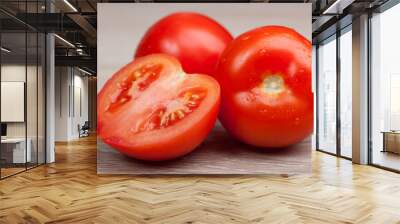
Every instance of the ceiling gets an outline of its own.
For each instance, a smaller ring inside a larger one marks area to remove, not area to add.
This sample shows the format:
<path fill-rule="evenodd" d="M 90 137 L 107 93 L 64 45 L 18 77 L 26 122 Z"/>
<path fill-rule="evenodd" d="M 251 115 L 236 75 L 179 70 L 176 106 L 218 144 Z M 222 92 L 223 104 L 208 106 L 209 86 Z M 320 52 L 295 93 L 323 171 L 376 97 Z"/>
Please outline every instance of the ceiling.
<path fill-rule="evenodd" d="M 240 0 L 227 0 L 212 1 L 208 0 L 196 1 L 162 0 L 52 0 L 47 0 L 47 8 L 46 5 L 46 0 L 1 0 L 0 5 L 0 22 L 2 32 L 7 33 L 14 33 L 15 39 L 11 34 L 7 34 L 6 37 L 11 39 L 7 41 L 15 41 L 14 45 L 24 44 L 21 39 L 16 33 L 23 31 L 27 28 L 31 28 L 31 30 L 54 32 L 59 35 L 56 39 L 56 64 L 61 65 L 82 66 L 94 71 L 96 70 L 97 10 L 97 3 L 111 2 L 116 3 L 159 2 L 258 2 L 281 3 L 312 3 L 313 15 L 313 39 L 328 34 L 324 34 L 330 27 L 334 26 L 339 19 L 350 16 L 356 15 L 368 9 L 376 7 L 384 3 L 387 0 L 265 0 L 252 0 L 248 1 Z M 48 13 L 51 9 L 52 13 Z"/>

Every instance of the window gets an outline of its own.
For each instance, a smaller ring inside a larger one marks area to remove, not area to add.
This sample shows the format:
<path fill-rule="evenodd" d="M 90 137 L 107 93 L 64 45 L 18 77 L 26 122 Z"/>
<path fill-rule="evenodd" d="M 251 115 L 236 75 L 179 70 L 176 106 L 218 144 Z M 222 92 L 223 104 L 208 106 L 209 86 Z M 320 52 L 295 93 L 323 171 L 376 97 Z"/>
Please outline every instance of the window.
<path fill-rule="evenodd" d="M 342 31 L 340 38 L 340 98 L 340 155 L 345 157 L 352 158 L 352 38 L 351 25 Z"/>
<path fill-rule="evenodd" d="M 386 167 L 391 169 L 400 170 L 400 89 L 400 64 L 398 58 L 398 52 L 400 52 L 400 31 L 396 28 L 400 19 L 400 5 L 397 5 L 381 13 L 374 15 L 371 19 L 371 70 L 370 119 L 371 123 L 370 128 L 370 135 L 372 143 L 370 157 L 371 162 L 376 165 Z"/>
<path fill-rule="evenodd" d="M 320 150 L 332 153 L 336 153 L 336 131 L 336 85 L 336 37 L 335 35 L 323 43 L 319 45 L 318 50 L 318 77 L 317 75 L 318 83 L 317 96 L 318 100 L 317 104 L 318 108 L 318 121 L 317 125 L 318 131 L 317 147 Z"/>

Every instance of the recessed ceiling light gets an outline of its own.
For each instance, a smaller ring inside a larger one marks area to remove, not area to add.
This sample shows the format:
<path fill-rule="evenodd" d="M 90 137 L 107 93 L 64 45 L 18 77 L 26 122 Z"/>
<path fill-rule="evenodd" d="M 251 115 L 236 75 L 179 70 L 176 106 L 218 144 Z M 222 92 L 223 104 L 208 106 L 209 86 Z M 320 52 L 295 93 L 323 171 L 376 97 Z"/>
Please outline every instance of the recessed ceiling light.
<path fill-rule="evenodd" d="M 324 10 L 322 14 L 326 15 L 327 14 L 342 14 L 344 9 L 353 3 L 356 0 L 336 0 Z"/>
<path fill-rule="evenodd" d="M 84 73 L 90 76 L 93 75 L 93 74 L 79 67 L 77 67 L 78 69 L 79 70 Z"/>
<path fill-rule="evenodd" d="M 1 47 L 1 49 L 0 47 L 1 51 L 3 51 L 7 53 L 10 53 L 12 51 L 4 47 Z"/>
<path fill-rule="evenodd" d="M 56 34 L 53 35 L 68 45 L 73 48 L 75 48 L 75 45 L 65 39 L 60 36 Z"/>
<path fill-rule="evenodd" d="M 78 10 L 67 0 L 63 0 L 65 4 L 67 4 L 74 12 L 78 12 Z"/>

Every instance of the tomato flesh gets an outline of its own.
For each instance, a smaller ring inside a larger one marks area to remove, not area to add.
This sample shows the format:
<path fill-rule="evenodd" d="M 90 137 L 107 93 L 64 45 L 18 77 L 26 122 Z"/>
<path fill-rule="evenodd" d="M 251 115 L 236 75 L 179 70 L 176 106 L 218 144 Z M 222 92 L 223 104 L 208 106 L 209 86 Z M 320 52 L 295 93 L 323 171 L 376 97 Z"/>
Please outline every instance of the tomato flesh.
<path fill-rule="evenodd" d="M 193 150 L 201 143 L 211 130 L 217 118 L 220 100 L 220 92 L 218 82 L 207 75 L 191 74 L 185 74 L 176 59 L 167 55 L 157 54 L 139 58 L 127 65 L 111 77 L 104 86 L 98 95 L 98 133 L 104 142 L 121 152 L 132 157 L 145 160 L 164 160 L 173 159 L 186 154 Z"/>
<path fill-rule="evenodd" d="M 222 55 L 216 73 L 216 77 L 221 86 L 222 94 L 222 100 L 220 116 L 221 123 L 233 136 L 246 143 L 261 147 L 285 147 L 303 140 L 313 132 L 313 96 L 311 86 L 311 42 L 292 29 L 279 26 L 266 26 L 249 31 L 236 38 L 227 48 Z"/>
<path fill-rule="evenodd" d="M 133 131 L 136 133 L 144 131 L 149 131 L 157 129 L 166 128 L 172 126 L 183 119 L 195 110 L 200 104 L 202 100 L 206 95 L 206 90 L 196 90 L 196 92 L 193 90 L 186 90 L 185 92 L 174 98 L 169 100 L 167 103 L 159 105 L 154 109 L 150 113 L 148 117 L 140 122 L 137 126 Z"/>
<path fill-rule="evenodd" d="M 135 83 L 137 89 L 143 91 L 146 87 L 150 85 L 150 83 L 157 79 L 160 72 L 162 68 L 162 65 L 146 65 L 130 73 L 125 79 L 118 83 L 117 96 L 112 101 L 107 111 L 113 112 L 113 111 L 129 101 L 131 99 L 131 95 L 130 91 Z"/>

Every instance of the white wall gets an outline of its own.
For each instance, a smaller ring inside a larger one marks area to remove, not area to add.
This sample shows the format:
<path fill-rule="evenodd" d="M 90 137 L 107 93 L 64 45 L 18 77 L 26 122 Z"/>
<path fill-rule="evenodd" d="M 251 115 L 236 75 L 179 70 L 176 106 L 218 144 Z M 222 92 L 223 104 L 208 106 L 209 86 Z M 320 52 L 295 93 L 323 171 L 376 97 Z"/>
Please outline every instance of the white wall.
<path fill-rule="evenodd" d="M 18 81 L 25 82 L 25 75 L 26 73 L 25 68 L 26 70 L 25 64 L 23 65 L 14 64 L 10 64 L 8 65 L 2 65 L 1 68 L 1 81 Z M 25 137 L 25 123 L 23 122 L 14 122 L 10 123 L 7 123 L 7 137 Z M 31 70 L 32 68 L 33 67 L 29 67 L 26 69 Z M 7 108 L 0 108 L 3 110 L 7 110 Z"/>
<path fill-rule="evenodd" d="M 1 81 L 11 81 L 26 82 L 25 78 L 26 72 L 25 68 L 29 74 L 36 74 L 36 67 L 32 66 L 28 66 L 16 64 L 6 64 L 1 66 Z M 25 122 L 7 122 L 7 137 L 25 137 Z M 36 89 L 28 88 L 27 98 L 28 96 L 27 102 L 33 102 L 32 97 L 36 98 Z M 36 113 L 27 113 L 28 122 L 32 121 L 36 121 Z M 36 82 L 32 83 L 31 79 L 29 85 L 36 85 Z M 0 108 L 3 110 L 7 110 L 7 108 Z M 32 125 L 28 125 L 28 128 L 34 126 Z M 35 92 L 30 92 L 29 90 L 33 90 Z M 35 105 L 30 105 L 36 107 L 36 103 Z M 29 135 L 29 129 L 28 132 Z"/>
<path fill-rule="evenodd" d="M 69 94 L 68 96 L 69 90 L 70 79 L 69 72 L 69 67 L 56 67 L 55 70 L 55 141 L 68 141 L 69 126 L 68 122 L 69 118 Z"/>
<path fill-rule="evenodd" d="M 88 119 L 88 77 L 75 68 L 69 67 L 56 67 L 55 88 L 55 141 L 70 141 L 79 137 L 78 128 L 78 124 L 83 125 Z"/>
<path fill-rule="evenodd" d="M 79 137 L 78 128 L 77 129 L 78 125 L 83 125 L 85 121 L 88 121 L 88 77 L 84 77 L 75 73 L 74 78 L 74 89 L 72 98 L 74 99 L 74 107 L 72 108 L 71 131 L 72 138 L 77 138 Z"/>
<path fill-rule="evenodd" d="M 317 116 L 316 112 L 316 98 L 317 100 L 316 93 L 317 93 L 316 88 L 316 74 L 317 64 L 316 58 L 317 50 L 315 45 L 313 45 L 312 48 L 312 88 L 314 100 L 314 111 L 313 109 L 314 117 L 313 121 L 314 127 L 313 125 L 314 130 L 312 136 L 312 149 L 315 150 L 317 149 L 316 143 L 317 141 L 316 136 L 317 138 L 317 132 L 316 134 L 317 129 L 316 116 Z"/>

